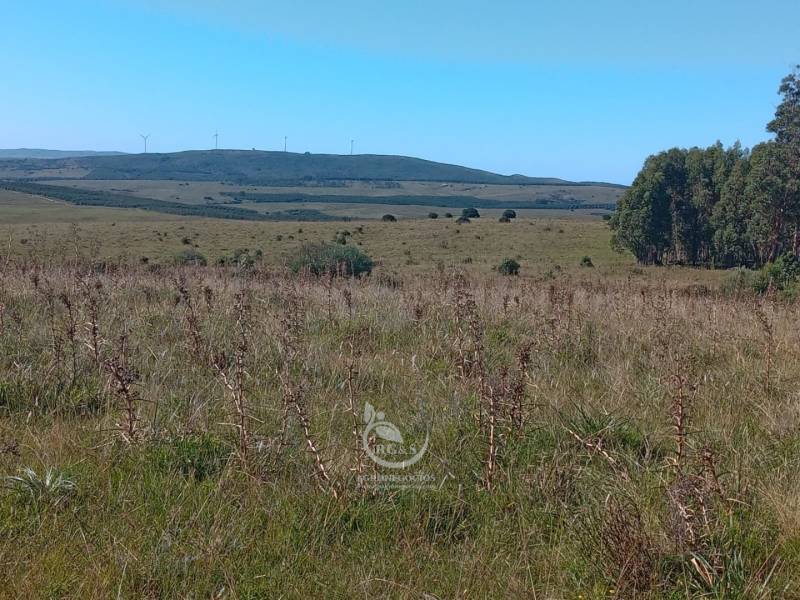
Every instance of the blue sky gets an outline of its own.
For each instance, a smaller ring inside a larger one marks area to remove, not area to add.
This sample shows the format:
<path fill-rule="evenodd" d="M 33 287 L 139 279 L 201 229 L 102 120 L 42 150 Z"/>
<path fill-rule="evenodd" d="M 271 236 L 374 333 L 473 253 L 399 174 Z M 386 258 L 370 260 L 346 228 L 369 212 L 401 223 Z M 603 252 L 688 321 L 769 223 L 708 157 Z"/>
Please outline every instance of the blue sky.
<path fill-rule="evenodd" d="M 510 173 L 629 183 L 648 154 L 667 147 L 740 142 L 749 147 L 768 137 L 763 128 L 775 109 L 779 81 L 800 59 L 800 3 L 795 0 L 672 0 L 662 3 L 645 0 L 482 1 L 474 0 L 314 0 L 276 3 L 269 0 L 42 0 L 1 3 L 0 68 L 4 76 L 0 99 L 0 147 L 141 150 L 140 133 L 151 133 L 150 150 L 160 152 L 213 147 L 213 133 L 218 129 L 222 148 L 282 149 L 285 134 L 291 151 L 347 153 L 351 137 L 357 153 L 403 154 Z"/>

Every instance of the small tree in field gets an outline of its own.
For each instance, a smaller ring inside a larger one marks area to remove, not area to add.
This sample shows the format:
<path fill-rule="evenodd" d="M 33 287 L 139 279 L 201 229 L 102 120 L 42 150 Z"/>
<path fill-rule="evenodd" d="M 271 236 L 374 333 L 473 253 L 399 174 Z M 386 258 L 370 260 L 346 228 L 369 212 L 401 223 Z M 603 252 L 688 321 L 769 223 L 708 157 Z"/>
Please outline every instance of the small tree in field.
<path fill-rule="evenodd" d="M 515 211 L 511 209 L 507 209 L 503 211 L 502 216 L 503 217 L 509 220 L 513 219 L 517 217 L 517 215 Z"/>
<path fill-rule="evenodd" d="M 386 214 L 384 215 L 383 215 L 381 220 L 385 222 L 396 222 L 396 217 L 390 214 Z"/>
<path fill-rule="evenodd" d="M 500 274 L 508 276 L 514 276 L 519 275 L 520 265 L 515 259 L 511 258 L 506 258 L 498 265 L 497 269 Z"/>
<path fill-rule="evenodd" d="M 480 214 L 476 208 L 471 207 L 469 208 L 464 208 L 462 211 L 462 217 L 471 219 L 472 218 L 479 218 Z"/>

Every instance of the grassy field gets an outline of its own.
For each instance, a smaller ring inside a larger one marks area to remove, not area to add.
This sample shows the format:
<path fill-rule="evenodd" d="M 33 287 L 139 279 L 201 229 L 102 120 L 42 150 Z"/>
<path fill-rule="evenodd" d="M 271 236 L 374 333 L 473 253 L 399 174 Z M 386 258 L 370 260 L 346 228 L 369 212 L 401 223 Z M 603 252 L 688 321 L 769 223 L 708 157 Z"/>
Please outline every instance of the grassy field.
<path fill-rule="evenodd" d="M 0 598 L 486 598 L 800 598 L 800 446 L 797 386 L 800 378 L 796 305 L 723 287 L 724 272 L 683 268 L 642 268 L 609 248 L 609 230 L 602 219 L 562 213 L 560 218 L 520 218 L 506 225 L 485 217 L 461 226 L 442 218 L 338 223 L 262 223 L 180 218 L 134 210 L 71 206 L 20 194 L 2 193 L 0 202 L 0 352 Z M 346 228 L 348 246 L 357 246 L 378 261 L 370 278 L 319 278 L 285 269 L 303 242 L 331 241 Z M 263 253 L 247 270 L 210 265 L 243 246 Z M 175 266 L 175 256 L 188 249 L 203 253 L 210 267 Z M 493 270 L 504 257 L 517 257 L 521 275 L 506 277 Z M 420 462 L 401 470 L 375 462 L 370 453 L 391 463 L 421 454 Z"/>
<path fill-rule="evenodd" d="M 227 201 L 226 197 L 220 194 L 244 191 L 248 193 L 287 193 L 331 195 L 361 195 L 369 197 L 382 197 L 396 195 L 451 196 L 472 196 L 486 199 L 512 201 L 535 201 L 555 196 L 578 197 L 583 203 L 615 203 L 624 190 L 616 187 L 592 186 L 543 185 L 539 186 L 426 182 L 393 182 L 390 188 L 385 182 L 347 181 L 335 186 L 318 185 L 298 186 L 251 186 L 216 182 L 124 180 L 49 180 L 45 183 L 102 191 L 121 192 L 163 200 L 177 200 L 189 203 L 204 204 L 209 197 L 219 202 Z"/>
<path fill-rule="evenodd" d="M 608 244 L 609 234 L 607 227 L 600 219 L 579 211 L 532 211 L 538 218 L 521 217 L 511 223 L 498 223 L 492 211 L 484 211 L 485 217 L 463 225 L 457 225 L 453 219 L 414 219 L 409 207 L 374 206 L 377 217 L 391 210 L 407 220 L 390 223 L 375 221 L 325 222 L 251 222 L 179 217 L 138 210 L 74 206 L 60 202 L 13 192 L 0 191 L 0 236 L 10 241 L 15 253 L 37 253 L 43 256 L 63 256 L 66 248 L 74 256 L 76 246 L 83 253 L 95 252 L 99 259 L 133 262 L 144 257 L 153 262 L 167 263 L 188 247 L 194 248 L 212 261 L 241 248 L 263 251 L 266 265 L 284 265 L 302 243 L 333 240 L 337 232 L 346 230 L 352 233 L 351 243 L 356 244 L 375 258 L 387 269 L 406 267 L 431 271 L 438 263 L 470 265 L 486 271 L 506 257 L 517 257 L 531 273 L 544 272 L 556 266 L 568 269 L 576 267 L 583 255 L 590 255 L 600 269 L 632 264 L 629 258 L 611 251 Z M 289 209 L 288 205 L 275 206 L 273 210 Z"/>
<path fill-rule="evenodd" d="M 800 372 L 795 309 L 665 285 L 633 285 L 625 280 L 579 280 L 563 273 L 547 281 L 447 270 L 437 275 L 402 274 L 357 280 L 318 280 L 262 267 L 244 275 L 228 269 L 131 267 L 102 274 L 82 262 L 60 266 L 23 259 L 2 260 L 0 305 L 0 472 L 9 478 L 0 497 L 0 596 L 8 598 L 536 597 L 553 598 L 797 598 L 800 563 L 797 384 Z M 423 460 L 407 470 L 426 484 L 406 489 L 373 486 L 371 477 L 397 473 L 371 462 L 360 445 L 369 403 L 416 448 L 429 436 Z"/>

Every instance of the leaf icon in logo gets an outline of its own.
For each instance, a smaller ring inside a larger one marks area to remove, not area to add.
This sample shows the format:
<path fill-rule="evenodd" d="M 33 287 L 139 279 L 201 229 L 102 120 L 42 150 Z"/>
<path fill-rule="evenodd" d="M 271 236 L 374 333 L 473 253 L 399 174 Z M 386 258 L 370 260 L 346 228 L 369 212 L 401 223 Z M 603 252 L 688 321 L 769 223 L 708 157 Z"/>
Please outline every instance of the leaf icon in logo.
<path fill-rule="evenodd" d="M 373 406 L 369 402 L 365 402 L 364 413 L 363 419 L 365 424 L 370 424 L 375 417 L 375 410 Z"/>
<path fill-rule="evenodd" d="M 385 440 L 398 443 L 403 443 L 403 439 L 400 431 L 392 424 L 387 422 L 375 427 L 374 431 L 379 437 Z"/>

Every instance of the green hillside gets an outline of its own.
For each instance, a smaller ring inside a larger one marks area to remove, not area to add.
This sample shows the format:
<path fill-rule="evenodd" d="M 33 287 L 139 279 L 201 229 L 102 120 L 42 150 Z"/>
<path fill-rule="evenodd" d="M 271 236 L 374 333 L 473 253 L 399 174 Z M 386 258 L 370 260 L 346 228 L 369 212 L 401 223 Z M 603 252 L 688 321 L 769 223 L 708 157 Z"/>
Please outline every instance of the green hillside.
<path fill-rule="evenodd" d="M 145 154 L 79 157 L 50 160 L 42 159 L 0 160 L 0 173 L 9 178 L 38 178 L 54 171 L 71 172 L 77 178 L 99 180 L 140 180 L 225 181 L 250 185 L 281 184 L 295 184 L 310 181 L 360 180 L 449 182 L 491 184 L 538 185 L 614 185 L 587 182 L 575 183 L 553 178 L 538 178 L 519 175 L 504 176 L 486 171 L 409 157 L 382 155 L 342 155 L 234 150 L 191 151 L 168 154 Z"/>

